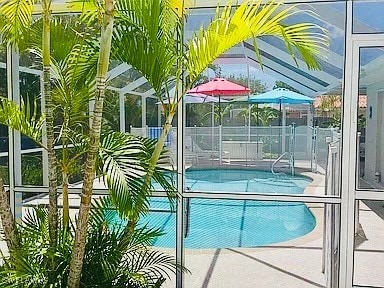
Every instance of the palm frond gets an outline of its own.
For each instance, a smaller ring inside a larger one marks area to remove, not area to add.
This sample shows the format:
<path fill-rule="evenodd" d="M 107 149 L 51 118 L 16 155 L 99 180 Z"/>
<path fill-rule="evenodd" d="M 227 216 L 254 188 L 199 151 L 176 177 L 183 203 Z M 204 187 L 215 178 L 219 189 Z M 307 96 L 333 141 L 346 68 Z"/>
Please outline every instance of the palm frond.
<path fill-rule="evenodd" d="M 96 201 L 91 217 L 82 274 L 82 287 L 109 287 L 113 288 L 126 287 L 156 287 L 154 283 L 160 283 L 177 269 L 183 270 L 180 265 L 177 265 L 173 257 L 159 252 L 154 252 L 146 246 L 153 244 L 153 239 L 161 235 L 158 229 L 139 227 L 133 232 L 123 229 L 114 229 L 108 214 L 109 209 L 112 209 L 111 202 L 107 197 Z M 67 287 L 67 280 L 69 263 L 73 246 L 73 231 L 59 230 L 58 243 L 55 253 L 55 258 L 57 265 L 55 271 L 51 271 L 49 267 L 51 252 L 49 245 L 49 239 L 47 213 L 46 209 L 38 208 L 32 208 L 27 211 L 25 219 L 20 226 L 20 232 L 22 244 L 14 259 L 6 258 L 6 264 L 0 263 L 0 287 L 11 287 L 52 288 Z M 49 279 L 48 274 L 54 272 L 53 282 Z M 7 265 L 9 261 L 14 261 L 13 265 Z M 14 271 L 11 267 L 17 267 Z"/>
<path fill-rule="evenodd" d="M 119 211 L 123 216 L 128 217 L 134 210 L 135 204 L 138 200 L 143 198 L 141 189 L 142 187 L 142 179 L 145 174 L 145 167 L 142 166 L 140 159 L 143 152 L 143 147 L 141 142 L 133 137 L 129 137 L 120 133 L 114 132 L 116 133 L 111 133 L 102 138 L 101 143 L 101 147 L 99 155 L 102 162 L 102 171 L 105 176 L 107 184 L 111 194 L 112 199 L 114 203 L 119 203 Z"/>
<path fill-rule="evenodd" d="M 68 76 L 79 81 L 95 78 L 97 67 L 98 56 L 99 52 L 99 48 L 97 43 L 94 38 L 91 38 L 86 41 L 81 42 L 73 46 L 73 47 L 69 54 L 67 62 L 68 68 Z"/>
<path fill-rule="evenodd" d="M 95 200 L 93 204 L 93 208 L 91 211 L 91 219 L 90 224 L 93 229 L 97 229 L 102 226 L 104 230 L 112 230 L 120 236 L 122 240 L 119 245 L 122 251 L 129 250 L 134 250 L 144 245 L 147 246 L 152 245 L 155 239 L 163 234 L 159 228 L 151 228 L 146 225 L 143 226 L 139 224 L 138 225 L 133 232 L 126 230 L 127 221 L 119 217 L 116 206 L 113 203 L 109 195 Z"/>
<path fill-rule="evenodd" d="M 60 17 L 52 16 L 50 24 L 50 28 L 51 48 L 50 53 L 52 58 L 59 62 L 65 59 L 71 51 L 73 46 L 82 42 L 88 37 L 92 30 L 92 27 L 89 28 L 81 25 L 75 15 L 72 15 L 68 17 L 60 15 Z M 23 36 L 24 38 L 22 42 L 20 42 L 19 47 L 20 51 L 29 50 L 35 50 L 42 51 L 42 32 L 43 27 L 41 18 L 37 18 L 32 24 L 27 34 Z"/>
<path fill-rule="evenodd" d="M 41 270 L 36 270 L 37 266 L 32 266 L 30 262 L 25 261 L 25 259 L 21 259 L 19 262 L 20 267 L 26 271 L 22 272 L 16 270 L 12 270 L 0 271 L 0 287 L 6 288 L 25 287 L 47 287 L 47 280 L 46 273 L 41 273 Z"/>
<path fill-rule="evenodd" d="M 169 0 L 170 2 L 170 6 L 176 11 L 177 15 L 181 18 L 187 13 L 187 9 L 193 6 L 193 4 L 192 0 Z"/>
<path fill-rule="evenodd" d="M 78 133 L 85 134 L 88 128 L 89 120 L 89 102 L 94 97 L 95 87 L 95 76 L 97 64 L 97 53 L 89 43 L 80 37 L 80 43 L 74 45 L 65 58 L 60 61 L 53 59 L 51 65 L 54 77 L 53 83 L 52 96 L 53 101 L 56 107 L 55 112 L 61 121 L 58 125 L 59 135 L 57 140 L 68 139 L 74 139 Z M 75 142 L 71 143 L 78 146 Z"/>
<path fill-rule="evenodd" d="M 104 6 L 102 1 L 94 0 L 84 0 L 76 1 L 78 0 L 73 0 L 72 3 L 72 7 L 78 11 L 81 11 L 81 14 L 79 20 L 87 25 L 92 25 L 96 23 L 101 21 L 103 13 L 105 12 Z"/>
<path fill-rule="evenodd" d="M 67 271 L 70 258 L 70 253 L 72 246 L 72 234 L 67 231 L 59 229 L 58 244 L 54 252 L 50 248 L 48 226 L 48 211 L 42 208 L 34 207 L 27 210 L 26 215 L 19 227 L 21 242 L 20 248 L 15 253 L 16 256 L 7 260 L 12 262 L 12 267 L 17 267 L 14 270 L 7 268 L 0 272 L 0 287 L 65 287 Z M 49 264 L 53 252 L 57 262 L 54 283 L 50 282 L 48 276 L 50 272 Z"/>
<path fill-rule="evenodd" d="M 175 184 L 174 172 L 170 171 L 168 167 L 168 148 L 164 147 L 161 153 L 157 162 L 153 176 L 153 180 L 161 186 L 167 194 L 172 201 L 177 195 L 177 191 L 175 187 L 176 183 Z M 149 166 L 150 159 L 147 158 L 152 155 L 153 155 L 157 141 L 156 140 L 143 137 L 138 137 L 143 143 L 146 150 L 147 159 L 146 157 L 141 160 Z"/>
<path fill-rule="evenodd" d="M 147 210 L 152 187 L 145 187 L 144 176 L 147 174 L 150 160 L 156 144 L 155 141 L 118 132 L 114 132 L 103 136 L 101 142 L 101 146 L 99 155 L 101 172 L 104 176 L 111 196 L 112 202 L 117 206 L 121 217 L 128 218 L 133 215 L 139 212 L 144 214 Z M 176 190 L 173 184 L 171 174 L 166 170 L 157 164 L 154 174 L 153 179 L 159 183 L 169 195 L 171 200 L 176 194 Z"/>
<path fill-rule="evenodd" d="M 130 252 L 124 260 L 122 266 L 127 268 L 124 276 L 132 279 L 138 287 L 153 287 L 159 280 L 164 282 L 165 277 L 170 278 L 170 274 L 175 273 L 176 269 L 180 269 L 180 265 L 177 264 L 174 257 L 163 253 L 159 251 L 155 250 L 145 249 L 138 249 Z"/>
<path fill-rule="evenodd" d="M 35 2 L 34 0 L 5 0 L 0 3 L 0 33 L 2 36 L 3 41 L 14 44 L 17 46 L 24 35 L 28 34 L 28 32 L 32 23 L 32 17 L 33 9 Z"/>
<path fill-rule="evenodd" d="M 169 277 L 170 273 L 182 268 L 178 265 L 173 257 L 160 252 L 152 252 L 153 250 L 148 248 L 156 237 L 162 235 L 159 229 L 148 228 L 148 226 L 138 227 L 132 232 L 125 228 L 126 222 L 117 217 L 116 208 L 109 197 L 105 197 L 95 200 L 91 215 L 89 237 L 87 243 L 84 268 L 83 267 L 82 282 L 88 287 L 133 287 L 137 288 L 142 287 L 155 287 L 153 283 L 159 283 L 164 281 L 165 277 Z"/>
<path fill-rule="evenodd" d="M 165 83 L 175 76 L 175 66 L 178 56 L 175 52 L 177 47 L 175 36 L 180 32 L 182 22 L 168 0 L 156 1 L 134 0 L 132 1 L 118 1 L 117 4 L 119 12 L 117 19 L 117 24 L 114 33 L 113 55 L 117 59 L 125 62 L 129 64 L 144 76 L 159 95 L 160 95 Z"/>
<path fill-rule="evenodd" d="M 43 147 L 42 140 L 42 128 L 45 121 L 45 114 L 37 115 L 37 107 L 36 102 L 33 106 L 28 102 L 22 103 L 22 105 L 20 106 L 4 97 L 0 97 L 0 123 L 18 131 L 28 137 L 34 140 L 38 144 Z"/>
<path fill-rule="evenodd" d="M 309 69 L 318 69 L 319 65 L 316 57 L 326 50 L 328 46 L 328 38 L 324 29 L 317 25 L 312 23 L 301 23 L 290 25 L 284 25 L 284 21 L 298 13 L 306 13 L 306 11 L 293 10 L 297 7 L 293 5 L 288 8 L 283 8 L 280 3 L 273 2 L 263 5 L 261 0 L 255 1 L 250 0 L 243 3 L 236 10 L 231 3 L 221 9 L 218 8 L 214 19 L 206 29 L 202 27 L 191 39 L 188 43 L 187 68 L 190 80 L 192 83 L 204 69 L 218 57 L 234 46 L 244 41 L 252 38 L 255 39 L 262 36 L 274 36 L 283 40 L 286 44 L 288 51 L 294 60 L 296 60 L 295 49 L 303 58 Z"/>

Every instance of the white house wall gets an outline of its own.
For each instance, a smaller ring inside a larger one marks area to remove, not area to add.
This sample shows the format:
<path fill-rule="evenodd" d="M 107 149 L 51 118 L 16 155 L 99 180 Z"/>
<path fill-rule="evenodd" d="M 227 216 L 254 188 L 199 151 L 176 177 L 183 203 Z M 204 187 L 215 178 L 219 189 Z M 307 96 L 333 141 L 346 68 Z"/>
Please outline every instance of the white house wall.
<path fill-rule="evenodd" d="M 365 164 L 364 179 L 368 182 L 373 183 L 375 178 L 375 173 L 378 169 L 383 176 L 384 174 L 384 165 L 379 165 L 380 163 L 384 163 L 384 153 L 379 153 L 382 155 L 378 158 L 378 149 L 382 150 L 384 146 L 384 137 L 380 137 L 378 132 L 382 133 L 382 128 L 383 124 L 378 125 L 378 118 L 380 113 L 384 113 L 378 104 L 378 97 L 379 90 L 384 88 L 384 83 L 375 83 L 367 87 L 367 103 L 366 116 L 365 159 Z M 369 118 L 369 110 L 372 106 L 372 118 Z M 381 97 L 384 97 L 382 94 Z"/>

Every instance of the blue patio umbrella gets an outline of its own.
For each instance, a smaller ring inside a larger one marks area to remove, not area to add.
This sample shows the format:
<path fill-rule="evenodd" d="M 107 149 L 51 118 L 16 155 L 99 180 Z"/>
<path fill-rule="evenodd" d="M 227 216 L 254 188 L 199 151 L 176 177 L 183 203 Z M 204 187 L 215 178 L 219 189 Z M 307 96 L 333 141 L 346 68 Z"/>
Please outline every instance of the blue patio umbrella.
<path fill-rule="evenodd" d="M 246 99 L 250 103 L 254 103 L 259 104 L 264 103 L 279 104 L 280 111 L 279 116 L 279 125 L 281 125 L 281 108 L 282 104 L 312 104 L 314 101 L 314 99 L 309 97 L 287 89 L 283 88 L 278 88 L 258 95 L 252 94 Z"/>
<path fill-rule="evenodd" d="M 304 104 L 309 103 L 309 104 L 313 103 L 314 99 L 312 98 L 284 88 L 279 88 L 257 95 L 253 94 L 249 96 L 248 103 L 265 103 L 286 104 Z"/>

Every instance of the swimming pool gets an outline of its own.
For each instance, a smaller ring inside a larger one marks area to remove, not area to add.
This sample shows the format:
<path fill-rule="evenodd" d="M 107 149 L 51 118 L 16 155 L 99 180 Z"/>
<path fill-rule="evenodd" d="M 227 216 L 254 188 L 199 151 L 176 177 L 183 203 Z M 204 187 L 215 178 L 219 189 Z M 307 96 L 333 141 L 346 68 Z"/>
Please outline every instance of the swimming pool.
<path fill-rule="evenodd" d="M 307 178 L 300 176 L 275 175 L 268 171 L 245 169 L 190 169 L 186 171 L 186 180 L 185 178 L 186 187 L 191 191 L 227 192 L 242 192 L 265 193 L 275 193 L 302 194 L 306 186 L 312 181 Z"/>
<path fill-rule="evenodd" d="M 315 218 L 306 205 L 302 203 L 270 201 L 238 200 L 225 200 L 193 198 L 186 200 L 185 208 L 184 242 L 186 248 L 227 248 L 264 246 L 297 238 L 306 234 L 313 230 L 316 225 Z M 232 191 L 249 193 L 253 192 L 301 194 L 311 181 L 307 178 L 299 176 L 292 177 L 284 176 L 277 176 L 265 171 L 233 169 L 207 169 L 203 170 L 186 170 L 186 185 L 192 191 L 228 192 Z M 160 227 L 165 234 L 155 240 L 154 246 L 171 248 L 175 246 L 176 213 L 169 211 L 169 204 L 167 199 L 154 197 L 151 201 L 151 212 L 140 220 L 142 224 L 148 223 L 149 227 Z"/>

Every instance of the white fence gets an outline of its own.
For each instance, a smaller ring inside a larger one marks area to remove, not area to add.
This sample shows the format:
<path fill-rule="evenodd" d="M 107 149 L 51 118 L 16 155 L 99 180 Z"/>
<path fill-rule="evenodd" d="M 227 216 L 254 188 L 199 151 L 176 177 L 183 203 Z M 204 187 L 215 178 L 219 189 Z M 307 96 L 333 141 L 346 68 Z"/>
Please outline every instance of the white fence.
<path fill-rule="evenodd" d="M 204 161 L 204 155 L 211 165 L 213 160 L 218 160 L 221 164 L 224 157 L 229 162 L 242 161 L 246 163 L 259 160 L 268 161 L 272 162 L 285 152 L 292 152 L 295 160 L 305 160 L 310 162 L 312 171 L 317 171 L 318 165 L 325 169 L 328 155 L 328 145 L 335 140 L 336 130 L 332 128 L 323 128 L 303 126 L 271 126 L 257 127 L 242 126 L 230 127 L 226 126 L 206 127 L 195 127 L 185 127 L 184 139 L 185 153 L 188 158 L 199 160 L 200 157 Z M 148 137 L 153 139 L 157 139 L 163 129 L 160 127 L 151 127 L 137 128 L 131 127 L 131 133 L 137 135 Z M 172 128 L 166 143 L 171 149 L 175 149 L 176 143 L 177 128 Z"/>
<path fill-rule="evenodd" d="M 326 279 L 326 287 L 329 288 L 337 287 L 339 281 L 338 277 L 339 265 L 339 242 L 340 220 L 339 216 L 340 214 L 340 207 L 337 205 L 325 204 L 324 215 L 324 239 L 323 243 L 324 247 L 323 252 L 323 273 L 325 273 Z M 329 144 L 329 148 L 326 173 L 326 195 L 339 195 L 340 187 L 340 140 L 335 140 Z M 338 137 L 334 135 L 335 138 Z"/>

